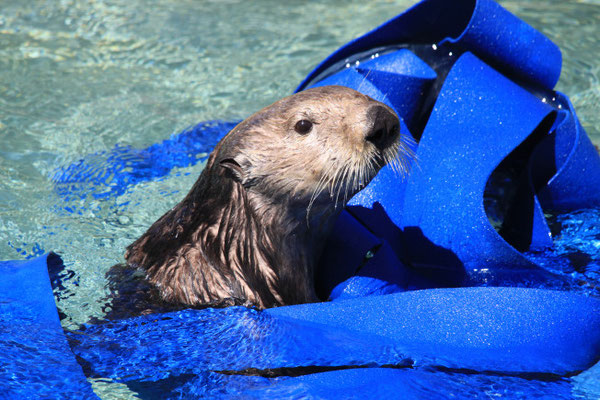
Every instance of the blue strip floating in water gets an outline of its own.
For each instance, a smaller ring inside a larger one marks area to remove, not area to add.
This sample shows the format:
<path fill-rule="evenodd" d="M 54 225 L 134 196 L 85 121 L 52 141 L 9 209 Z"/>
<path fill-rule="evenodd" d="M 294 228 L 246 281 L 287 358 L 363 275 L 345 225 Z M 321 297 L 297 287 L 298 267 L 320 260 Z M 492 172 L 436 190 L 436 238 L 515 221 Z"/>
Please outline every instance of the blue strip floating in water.
<path fill-rule="evenodd" d="M 397 398 L 406 399 L 477 399 L 488 400 L 492 398 L 543 398 L 564 399 L 571 398 L 572 385 L 564 380 L 537 381 L 520 377 L 496 376 L 492 379 L 485 375 L 477 374 L 458 374 L 439 371 L 429 372 L 405 369 L 377 368 L 360 368 L 362 369 L 341 370 L 277 380 L 273 382 L 262 382 L 251 385 L 247 383 L 247 389 L 243 390 L 240 397 L 252 399 L 279 398 L 352 399 L 356 398 L 383 399 Z"/>
<path fill-rule="evenodd" d="M 2 356 L 0 363 L 0 383 L 3 398 L 54 398 L 59 397 L 89 399 L 97 398 L 72 354 L 60 324 L 48 273 L 48 264 L 61 262 L 57 255 L 50 253 L 28 261 L 0 261 L 0 352 Z"/>
<path fill-rule="evenodd" d="M 69 333 L 74 353 L 85 362 L 91 375 L 105 377 L 122 382 L 153 382 L 185 375 L 205 376 L 208 371 L 242 373 L 252 370 L 267 372 L 279 369 L 302 367 L 341 368 L 358 363 L 362 365 L 403 365 L 412 363 L 409 356 L 394 348 L 393 341 L 369 334 L 363 334 L 309 322 L 274 317 L 261 311 L 240 307 L 231 307 L 222 309 L 185 310 L 178 312 L 144 316 L 97 325 L 88 325 L 79 332 Z"/>
<path fill-rule="evenodd" d="M 85 328 L 82 332 L 70 333 L 75 354 L 86 363 L 90 374 L 125 382 L 154 382 L 188 374 L 203 376 L 209 371 L 243 374 L 251 370 L 263 372 L 295 367 L 346 368 L 350 366 L 379 366 L 383 365 L 456 368 L 512 374 L 537 373 L 561 376 L 584 370 L 598 361 L 600 341 L 600 301 L 570 293 L 518 288 L 460 288 L 417 291 L 271 309 L 262 312 L 238 307 L 223 309 L 188 310 L 179 312 L 145 316 Z"/>
<path fill-rule="evenodd" d="M 394 341 L 414 358 L 433 359 L 435 364 L 446 367 L 512 373 L 535 372 L 561 375 L 577 373 L 590 367 L 600 359 L 600 300 L 570 293 L 538 289 L 477 287 L 473 288 L 433 289 L 359 298 L 328 303 L 317 303 L 267 309 L 265 313 L 275 316 L 295 319 L 377 336 Z"/>
<path fill-rule="evenodd" d="M 50 253 L 31 260 L 23 261 L 0 261 L 0 294 L 3 300 L 0 304 L 0 310 L 3 316 L 7 320 L 13 319 L 25 322 L 37 323 L 56 327 L 60 327 L 58 315 L 55 304 L 47 268 L 47 260 L 54 260 L 59 256 Z"/>
<path fill-rule="evenodd" d="M 567 97 L 551 91 L 560 76 L 561 52 L 550 40 L 491 0 L 425 0 L 374 30 L 340 48 L 316 68 L 297 89 L 336 83 L 355 88 L 393 107 L 402 118 L 402 134 L 416 133 L 420 140 L 409 178 L 403 182 L 387 166 L 354 198 L 338 222 L 316 276 L 318 292 L 333 302 L 275 308 L 262 312 L 240 308 L 221 310 L 191 310 L 85 327 L 84 332 L 70 333 L 75 354 L 87 361 L 90 374 L 122 381 L 134 388 L 167 380 L 177 394 L 202 384 L 195 393 L 209 397 L 224 379 L 216 371 L 227 373 L 315 366 L 338 368 L 361 365 L 419 365 L 481 372 L 463 376 L 463 382 L 476 382 L 476 375 L 521 384 L 519 376 L 489 376 L 484 373 L 570 375 L 590 367 L 600 358 L 600 300 L 567 293 L 535 289 L 501 288 L 473 288 L 406 290 L 477 284 L 532 284 L 551 287 L 551 277 L 519 251 L 551 245 L 550 232 L 543 215 L 545 208 L 562 211 L 600 206 L 600 158 L 582 128 Z M 113 151 L 92 155 L 55 173 L 56 190 L 67 199 L 91 196 L 101 199 L 124 194 L 133 184 L 165 176 L 174 167 L 188 166 L 203 158 L 235 123 L 207 122 L 145 149 L 118 146 Z M 44 275 L 43 257 L 14 270 L 14 262 L 0 264 L 4 280 L 0 284 L 9 299 L 0 304 L 0 312 L 13 318 L 3 344 L 30 331 L 30 324 L 48 323 L 31 341 L 33 349 L 48 349 L 48 359 L 32 353 L 39 366 L 54 366 L 52 357 L 60 357 L 83 394 L 88 390 L 65 345 Z M 394 384 L 385 388 L 410 395 L 418 384 L 455 388 L 443 371 L 428 375 L 422 371 L 370 369 L 332 372 L 279 380 L 228 378 L 241 392 L 252 396 L 304 387 L 312 394 L 366 393 L 378 380 L 394 379 Z M 496 169 L 518 151 L 524 152 L 526 169 L 500 235 L 489 225 L 483 206 L 483 190 Z M 569 394 L 570 384 L 561 380 L 545 386 L 540 379 L 528 393 Z M 24 374 L 24 383 L 48 377 L 37 369 Z M 21 355 L 8 348 L 16 371 Z M 422 58 L 424 45 L 432 44 L 428 57 Z M 12 287 L 16 276 L 28 284 Z M 261 386 L 254 391 L 244 384 Z M 19 276 L 31 268 L 31 276 Z"/>
<path fill-rule="evenodd" d="M 157 179 L 167 175 L 174 167 L 186 167 L 194 164 L 206 158 L 218 141 L 239 122 L 207 121 L 198 124 L 161 142 L 144 149 L 138 149 L 127 146 L 117 146 L 109 152 L 105 152 L 89 155 L 75 163 L 59 169 L 54 173 L 53 180 L 57 191 L 64 199 L 92 197 L 100 199 L 118 196 L 125 193 L 127 189 L 133 185 L 143 182 Z"/>

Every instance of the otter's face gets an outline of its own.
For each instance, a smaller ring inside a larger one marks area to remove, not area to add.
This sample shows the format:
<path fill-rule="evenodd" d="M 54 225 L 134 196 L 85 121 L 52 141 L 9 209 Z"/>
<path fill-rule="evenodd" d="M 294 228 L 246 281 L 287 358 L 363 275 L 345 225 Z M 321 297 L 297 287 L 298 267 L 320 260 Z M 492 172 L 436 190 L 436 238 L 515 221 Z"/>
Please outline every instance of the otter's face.
<path fill-rule="evenodd" d="M 368 183 L 385 163 L 392 163 L 401 171 L 405 170 L 412 153 L 400 137 L 398 117 L 391 108 L 354 90 L 340 86 L 325 86 L 304 91 L 283 99 L 260 111 L 244 121 L 225 137 L 218 148 L 215 162 L 226 169 L 228 174 L 249 190 L 278 201 L 290 201 L 309 208 L 313 205 L 343 203 Z"/>

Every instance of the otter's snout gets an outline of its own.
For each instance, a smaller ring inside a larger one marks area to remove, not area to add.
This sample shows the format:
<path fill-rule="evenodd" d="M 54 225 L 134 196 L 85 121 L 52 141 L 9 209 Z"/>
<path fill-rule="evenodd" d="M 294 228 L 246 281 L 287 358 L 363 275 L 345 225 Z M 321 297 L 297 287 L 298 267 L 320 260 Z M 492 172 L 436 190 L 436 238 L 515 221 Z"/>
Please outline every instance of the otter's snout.
<path fill-rule="evenodd" d="M 398 138 L 400 124 L 397 115 L 388 107 L 381 104 L 377 104 L 370 107 L 367 112 L 368 119 L 372 122 L 371 128 L 365 135 L 366 140 L 373 143 L 377 148 L 382 149 L 386 148 Z"/>

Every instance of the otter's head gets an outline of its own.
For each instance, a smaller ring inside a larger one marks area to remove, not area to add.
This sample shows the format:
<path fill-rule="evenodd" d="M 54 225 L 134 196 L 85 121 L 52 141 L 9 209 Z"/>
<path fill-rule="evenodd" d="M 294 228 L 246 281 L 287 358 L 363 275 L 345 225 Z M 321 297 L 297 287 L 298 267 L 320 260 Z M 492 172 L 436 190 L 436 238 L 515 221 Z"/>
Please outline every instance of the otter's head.
<path fill-rule="evenodd" d="M 148 231 L 128 248 L 126 257 L 129 264 L 142 267 L 167 301 L 195 304 L 217 303 L 239 299 L 261 307 L 317 301 L 314 289 L 314 268 L 335 218 L 347 199 L 367 184 L 385 163 L 390 163 L 403 172 L 412 153 L 400 137 L 398 117 L 389 107 L 355 91 L 341 86 L 329 86 L 307 90 L 283 99 L 260 111 L 241 123 L 220 141 L 209 158 L 206 168 L 186 198 L 152 225 Z"/>
<path fill-rule="evenodd" d="M 307 90 L 282 99 L 258 112 L 241 123 L 222 140 L 215 152 L 214 167 L 222 167 L 228 176 L 241 184 L 249 191 L 278 203 L 285 202 L 308 211 L 311 207 L 334 206 L 343 203 L 368 183 L 385 164 L 390 163 L 403 173 L 412 154 L 404 141 L 400 139 L 399 120 L 393 110 L 386 105 L 356 91 L 342 86 L 325 86 Z"/>

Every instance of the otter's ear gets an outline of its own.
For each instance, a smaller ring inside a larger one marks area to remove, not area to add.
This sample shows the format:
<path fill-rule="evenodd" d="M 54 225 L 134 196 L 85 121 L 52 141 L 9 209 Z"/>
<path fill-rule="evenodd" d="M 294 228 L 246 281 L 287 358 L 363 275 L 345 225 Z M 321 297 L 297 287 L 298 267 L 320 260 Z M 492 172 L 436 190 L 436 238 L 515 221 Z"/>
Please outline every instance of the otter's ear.
<path fill-rule="evenodd" d="M 246 174 L 240 162 L 233 157 L 227 157 L 220 160 L 219 163 L 220 166 L 225 169 L 226 176 L 227 176 L 236 181 L 243 184 L 246 177 Z"/>

